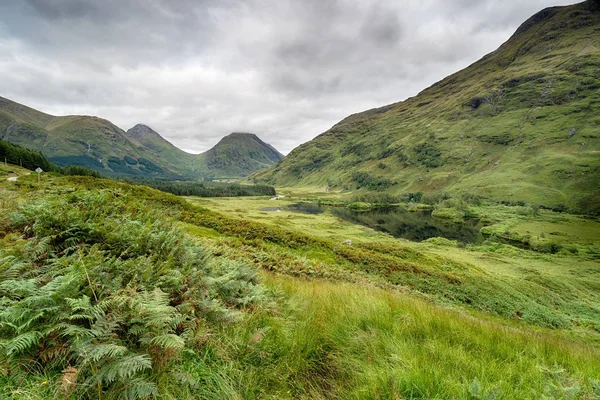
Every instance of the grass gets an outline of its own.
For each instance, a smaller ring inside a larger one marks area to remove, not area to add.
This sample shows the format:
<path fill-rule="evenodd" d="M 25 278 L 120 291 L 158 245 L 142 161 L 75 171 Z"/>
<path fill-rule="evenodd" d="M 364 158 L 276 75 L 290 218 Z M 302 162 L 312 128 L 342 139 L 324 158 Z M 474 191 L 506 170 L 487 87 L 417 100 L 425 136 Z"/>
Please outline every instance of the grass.
<path fill-rule="evenodd" d="M 21 167 L 9 164 L 5 165 L 2 161 L 2 163 L 0 163 L 0 177 L 9 178 L 7 177 L 14 176 L 20 176 L 24 175 L 31 174 L 31 171 Z"/>
<path fill-rule="evenodd" d="M 486 242 L 461 248 L 454 242 L 430 240 L 418 243 L 393 238 L 388 235 L 338 219 L 329 213 L 309 215 L 289 211 L 284 207 L 298 200 L 289 195 L 275 202 L 259 198 L 204 199 L 188 198 L 190 202 L 211 209 L 247 224 L 251 221 L 275 229 L 256 235 L 257 230 L 248 225 L 249 232 L 212 223 L 210 218 L 189 221 L 196 225 L 210 227 L 221 236 L 204 242 L 215 253 L 252 261 L 267 270 L 299 276 L 330 278 L 351 281 L 371 280 L 382 286 L 391 285 L 440 304 L 469 308 L 545 326 L 565 328 L 596 341 L 600 326 L 598 287 L 598 239 L 584 243 L 571 236 L 572 245 L 582 249 L 576 254 L 565 249 L 555 254 L 535 252 L 496 242 Z M 486 215 L 493 230 L 518 223 L 563 220 L 575 226 L 585 223 L 583 218 L 541 210 L 538 217 L 521 214 L 523 207 L 492 206 L 479 206 L 476 211 L 481 215 Z M 305 241 L 293 246 L 283 240 L 276 239 L 279 228 L 303 237 Z M 261 211 L 265 207 L 278 207 L 281 212 Z M 352 240 L 353 246 L 342 245 L 345 240 Z"/>
<path fill-rule="evenodd" d="M 198 398 L 247 399 L 261 398 L 302 399 L 386 399 L 409 398 L 440 399 L 444 398 L 487 399 L 591 398 L 598 394 L 593 388 L 600 376 L 600 357 L 597 349 L 576 344 L 547 332 L 518 328 L 506 323 L 479 319 L 459 312 L 445 310 L 407 296 L 363 285 L 302 280 L 288 277 L 267 275 L 263 278 L 268 286 L 276 288 L 281 294 L 284 307 L 277 315 L 265 310 L 256 310 L 240 324 L 224 329 L 209 340 L 203 353 L 186 361 L 185 368 L 203 383 Z"/>
<path fill-rule="evenodd" d="M 211 255 L 212 265 L 254 265 L 260 272 L 259 283 L 264 299 L 241 309 L 236 320 L 223 324 L 203 324 L 195 345 L 169 359 L 189 384 L 182 385 L 173 380 L 158 380 L 158 387 L 169 398 L 240 399 L 361 399 L 432 398 L 489 399 L 592 398 L 599 395 L 600 366 L 598 262 L 583 254 L 545 254 L 492 243 L 461 249 L 452 242 L 437 239 L 415 244 L 338 220 L 330 214 L 313 215 L 260 211 L 265 207 L 282 206 L 312 195 L 305 190 L 276 201 L 260 198 L 183 199 L 148 188 L 87 177 L 63 177 L 48 173 L 39 188 L 33 175 L 21 177 L 16 183 L 0 182 L 3 191 L 2 216 L 24 203 L 48 200 L 57 196 L 96 196 L 100 193 L 118 193 L 118 203 L 130 210 L 130 218 L 146 218 L 136 209 L 152 209 L 160 223 L 175 223 L 202 251 Z M 0 367 L 0 395 L 21 399 L 49 399 L 55 397 L 62 373 L 33 358 L 31 362 Z M 514 217 L 520 223 L 536 223 L 535 217 L 517 213 L 518 207 L 481 206 L 480 213 L 487 212 L 491 223 L 500 224 Z M 579 217 L 540 210 L 539 222 L 577 224 Z M 214 278 L 222 296 L 231 296 L 231 271 L 224 274 L 228 279 Z M 27 238 L 14 243 L 4 238 L 15 252 L 32 247 Z M 90 226 L 95 226 L 96 210 L 83 208 Z M 113 226 L 101 223 L 98 228 L 104 231 L 122 235 Z M 155 258 L 147 258 L 148 268 L 154 268 Z M 135 246 L 142 246 L 145 240 L 134 240 Z M 351 238 L 352 246 L 341 243 Z"/>

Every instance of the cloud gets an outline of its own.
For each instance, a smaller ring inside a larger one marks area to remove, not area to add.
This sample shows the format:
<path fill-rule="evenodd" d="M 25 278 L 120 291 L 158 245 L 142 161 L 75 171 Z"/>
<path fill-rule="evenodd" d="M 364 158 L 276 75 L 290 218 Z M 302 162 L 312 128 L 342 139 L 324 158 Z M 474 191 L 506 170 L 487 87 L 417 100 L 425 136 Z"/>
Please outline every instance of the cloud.
<path fill-rule="evenodd" d="M 206 0 L 108 0 L 101 2 L 89 0 L 26 0 L 0 3 L 0 95 L 53 114 L 84 114 L 101 116 L 126 129 L 140 122 L 152 127 L 177 146 L 192 152 L 205 151 L 223 136 L 234 131 L 254 132 L 284 153 L 321 133 L 351 113 L 403 100 L 492 51 L 508 38 L 524 20 L 544 7 L 572 3 L 564 0 L 503 1 L 443 0 L 370 1 L 354 0 L 225 0 L 217 2 Z"/>

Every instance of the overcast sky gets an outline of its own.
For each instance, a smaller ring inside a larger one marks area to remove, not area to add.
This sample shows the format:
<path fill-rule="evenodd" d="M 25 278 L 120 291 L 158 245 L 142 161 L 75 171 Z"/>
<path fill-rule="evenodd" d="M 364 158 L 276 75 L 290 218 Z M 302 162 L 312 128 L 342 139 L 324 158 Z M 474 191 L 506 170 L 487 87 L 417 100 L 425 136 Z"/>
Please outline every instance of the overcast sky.
<path fill-rule="evenodd" d="M 55 115 L 82 114 L 99 116 L 110 120 L 125 130 L 138 123 L 147 124 L 183 150 L 198 153 L 211 147 L 223 136 L 233 131 L 252 132 L 284 153 L 322 133 L 347 115 L 405 99 L 494 50 L 509 37 L 525 19 L 546 6 L 572 4 L 574 0 L 372 0 L 0 0 L 0 95 Z"/>

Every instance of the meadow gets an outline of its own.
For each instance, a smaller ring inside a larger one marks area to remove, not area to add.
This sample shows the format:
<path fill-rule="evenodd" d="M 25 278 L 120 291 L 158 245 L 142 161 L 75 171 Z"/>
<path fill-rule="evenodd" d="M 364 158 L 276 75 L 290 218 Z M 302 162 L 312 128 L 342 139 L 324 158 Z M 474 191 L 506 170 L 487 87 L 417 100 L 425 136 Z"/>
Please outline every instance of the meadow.
<path fill-rule="evenodd" d="M 596 398 L 600 393 L 600 290 L 597 221 L 541 209 L 535 216 L 519 208 L 493 204 L 472 206 L 495 232 L 519 235 L 545 233 L 543 240 L 556 238 L 563 248 L 556 253 L 528 250 L 493 241 L 466 246 L 437 237 L 417 244 L 339 220 L 329 213 L 315 215 L 262 210 L 288 205 L 308 197 L 344 201 L 342 193 L 280 192 L 286 197 L 273 201 L 265 197 L 225 198 L 182 198 L 145 187 L 89 177 L 67 177 L 48 173 L 38 187 L 35 176 L 19 172 L 18 182 L 1 182 L 1 227 L 0 285 L 4 298 L 0 312 L 0 395 L 20 399 L 83 398 L 142 398 L 259 399 L 353 399 L 446 398 L 485 399 Z M 129 363 L 136 356 L 142 364 Z M 76 377 L 74 386 L 64 383 Z"/>

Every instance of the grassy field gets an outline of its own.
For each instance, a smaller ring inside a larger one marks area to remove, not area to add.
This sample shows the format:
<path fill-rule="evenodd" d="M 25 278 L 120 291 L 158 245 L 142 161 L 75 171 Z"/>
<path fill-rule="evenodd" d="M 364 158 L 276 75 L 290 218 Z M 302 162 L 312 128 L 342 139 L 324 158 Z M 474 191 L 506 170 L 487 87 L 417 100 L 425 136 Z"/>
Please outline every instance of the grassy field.
<path fill-rule="evenodd" d="M 30 174 L 32 172 L 28 170 L 14 165 L 9 164 L 5 165 L 2 161 L 2 163 L 0 163 L 0 178 L 5 178 Z"/>
<path fill-rule="evenodd" d="M 0 362 L 0 397 L 23 399 L 80 398 L 117 398 L 135 382 L 139 399 L 158 393 L 164 398 L 239 399 L 397 399 L 401 398 L 444 399 L 591 399 L 600 395 L 600 266 L 592 251 L 597 245 L 596 222 L 543 210 L 535 217 L 513 207 L 479 205 L 479 214 L 487 213 L 491 226 L 508 225 L 518 234 L 543 229 L 582 249 L 577 253 L 562 250 L 554 255 L 491 242 L 465 248 L 446 240 L 430 240 L 416 244 L 339 220 L 328 213 L 316 215 L 261 211 L 266 207 L 279 207 L 319 194 L 286 191 L 283 199 L 254 198 L 184 199 L 147 188 L 86 177 L 64 177 L 48 174 L 38 188 L 33 175 L 22 175 L 17 182 L 0 181 L 2 219 L 2 254 L 0 265 L 0 290 L 9 290 L 7 275 L 16 264 L 8 257 L 29 257 L 45 271 L 62 274 L 62 268 L 77 268 L 79 256 L 88 270 L 73 269 L 81 279 L 81 293 L 110 308 L 116 305 L 98 288 L 125 284 L 108 273 L 122 264 L 141 271 L 134 290 L 126 284 L 119 293 L 144 298 L 144 290 L 153 288 L 156 272 L 165 278 L 178 270 L 187 271 L 188 255 L 179 263 L 169 248 L 189 248 L 209 255 L 207 293 L 229 307 L 235 318 L 217 319 L 200 313 L 195 339 L 158 357 L 146 341 L 126 342 L 131 352 L 154 354 L 148 368 L 112 381 L 99 372 L 118 362 L 123 355 L 97 356 L 97 364 L 77 364 L 79 358 L 44 358 L 44 346 L 16 355 L 6 302 L 0 310 L 0 351 L 14 350 Z M 67 240 L 70 234 L 80 238 L 75 254 L 43 250 L 44 234 Z M 76 367 L 77 385 L 64 387 L 67 366 Z M 46 204 L 47 212 L 33 215 L 37 204 Z M 180 335 L 177 328 L 164 327 L 166 335 Z M 113 208 L 89 208 L 89 204 L 113 204 Z M 88 348 L 75 341 L 69 343 L 73 350 Z M 98 336 L 112 345 L 126 343 Z M 11 297 L 22 309 L 29 304 Z M 86 382 L 99 382 L 90 392 Z M 37 305 L 45 297 L 27 300 Z M 115 308 L 119 316 L 128 309 Z M 105 246 L 112 252 L 102 257 Z M 576 228 L 589 223 L 589 230 Z M 137 328 L 128 335 L 140 335 Z M 350 238 L 352 246 L 341 243 Z"/>
<path fill-rule="evenodd" d="M 472 315 L 443 309 L 408 296 L 364 285 L 305 280 L 267 274 L 263 282 L 277 290 L 284 305 L 283 310 L 276 314 L 265 310 L 255 310 L 240 324 L 229 327 L 219 332 L 202 355 L 186 360 L 186 368 L 203 383 L 202 398 L 243 399 L 265 398 L 282 399 L 394 399 L 407 398 L 440 399 L 444 398 L 487 399 L 593 398 L 595 389 L 585 390 L 586 383 L 598 378 L 598 350 L 577 344 L 546 331 L 521 328 L 501 321 L 477 318 Z"/>
<path fill-rule="evenodd" d="M 476 245 L 462 246 L 458 243 L 440 239 L 432 239 L 419 243 L 394 238 L 386 234 L 341 220 L 328 213 L 314 215 L 302 214 L 286 210 L 285 206 L 299 200 L 289 191 L 286 198 L 275 201 L 258 198 L 201 199 L 188 197 L 188 201 L 240 220 L 251 221 L 304 235 L 315 240 L 307 245 L 290 247 L 283 243 L 256 243 L 240 234 L 236 240 L 217 232 L 220 236 L 210 240 L 219 253 L 225 246 L 234 254 L 243 256 L 263 267 L 296 275 L 329 277 L 333 275 L 347 280 L 366 279 L 385 285 L 390 284 L 417 295 L 445 305 L 465 307 L 489 312 L 516 320 L 524 320 L 540 325 L 567 328 L 597 340 L 600 324 L 599 302 L 600 264 L 598 260 L 600 240 L 600 223 L 584 218 L 542 210 L 538 216 L 520 214 L 522 207 L 490 206 L 477 206 L 477 213 L 487 215 L 491 231 L 500 230 L 503 235 L 515 238 L 507 226 L 533 226 L 559 223 L 575 231 L 580 224 L 586 227 L 588 235 L 582 238 L 574 236 L 559 236 L 569 245 L 555 254 L 521 249 L 510 245 L 489 241 Z M 352 240 L 352 246 L 342 245 L 346 240 Z M 281 211 L 262 211 L 267 208 Z"/>

